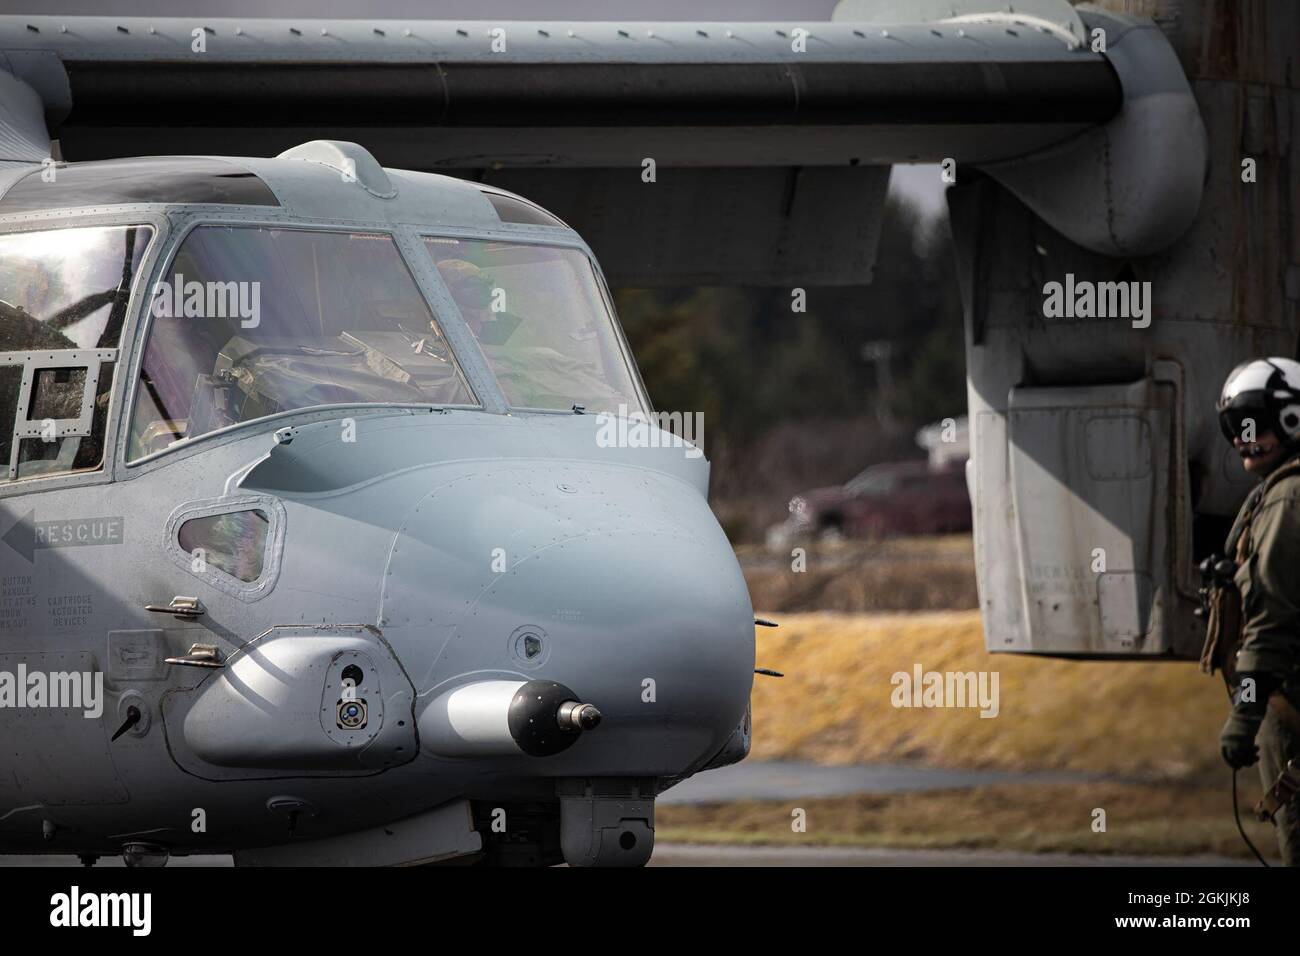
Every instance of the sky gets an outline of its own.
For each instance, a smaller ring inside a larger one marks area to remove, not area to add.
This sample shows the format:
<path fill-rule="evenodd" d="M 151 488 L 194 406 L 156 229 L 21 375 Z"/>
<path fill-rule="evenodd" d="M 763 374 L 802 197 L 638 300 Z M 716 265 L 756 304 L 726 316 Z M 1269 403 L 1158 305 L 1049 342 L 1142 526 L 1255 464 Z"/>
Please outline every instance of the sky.
<path fill-rule="evenodd" d="M 889 188 L 891 192 L 899 193 L 914 204 L 925 218 L 931 219 L 942 214 L 946 206 L 945 189 L 940 177 L 940 167 L 936 164 L 917 164 L 915 165 L 896 165 L 892 168 Z"/>

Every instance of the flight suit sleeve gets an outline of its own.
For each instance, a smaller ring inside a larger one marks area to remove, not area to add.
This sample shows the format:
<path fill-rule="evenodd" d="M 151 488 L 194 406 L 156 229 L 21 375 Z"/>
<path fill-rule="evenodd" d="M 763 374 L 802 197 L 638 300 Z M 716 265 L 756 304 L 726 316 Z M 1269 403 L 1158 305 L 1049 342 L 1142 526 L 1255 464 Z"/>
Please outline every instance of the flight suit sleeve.
<path fill-rule="evenodd" d="M 1250 524 L 1251 554 L 1238 577 L 1243 613 L 1242 644 L 1237 656 L 1237 667 L 1240 672 L 1267 672 L 1282 676 L 1290 674 L 1300 662 L 1300 479 L 1289 478 L 1271 490 Z"/>

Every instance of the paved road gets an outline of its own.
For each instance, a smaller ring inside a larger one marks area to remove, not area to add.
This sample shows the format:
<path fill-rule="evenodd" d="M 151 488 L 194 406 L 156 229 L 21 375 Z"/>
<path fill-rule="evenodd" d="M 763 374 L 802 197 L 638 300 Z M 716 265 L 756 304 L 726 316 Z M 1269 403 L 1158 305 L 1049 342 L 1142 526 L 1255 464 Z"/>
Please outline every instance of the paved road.
<path fill-rule="evenodd" d="M 1161 856 L 1122 856 L 1014 853 L 958 850 L 913 850 L 825 847 L 749 847 L 662 844 L 656 847 L 651 866 L 742 867 L 832 866 L 857 867 L 920 866 L 959 867 L 1092 867 L 1239 866 L 1252 865 L 1248 861 L 1210 856 L 1175 857 Z"/>
<path fill-rule="evenodd" d="M 779 800 L 842 796 L 863 793 L 892 793 L 929 790 L 960 789 L 993 784 L 1042 784 L 1092 782 L 1116 778 L 1076 772 L 1038 772 L 1024 773 L 972 770 L 948 770 L 905 765 L 871 765 L 827 766 L 798 762 L 761 762 L 747 761 L 696 775 L 662 794 L 657 801 L 664 804 L 724 802 L 743 799 Z"/>
<path fill-rule="evenodd" d="M 830 767 L 800 762 L 746 762 L 695 776 L 663 794 L 658 801 L 667 804 L 722 802 L 740 799 L 776 800 L 945 789 L 959 789 L 998 783 L 1068 783 L 1112 778 L 1080 773 L 1058 772 L 1017 773 L 996 771 L 948 770 L 902 765 L 878 765 Z M 822 847 L 748 847 L 659 844 L 651 865 L 660 866 L 1165 866 L 1248 865 L 1247 861 L 1216 857 L 1153 857 L 1017 853 L 957 850 L 911 850 Z M 77 866 L 75 856 L 0 856 L 0 866 Z M 229 856 L 175 857 L 168 866 L 232 866 Z M 97 866 L 123 866 L 121 858 L 104 858 Z"/>

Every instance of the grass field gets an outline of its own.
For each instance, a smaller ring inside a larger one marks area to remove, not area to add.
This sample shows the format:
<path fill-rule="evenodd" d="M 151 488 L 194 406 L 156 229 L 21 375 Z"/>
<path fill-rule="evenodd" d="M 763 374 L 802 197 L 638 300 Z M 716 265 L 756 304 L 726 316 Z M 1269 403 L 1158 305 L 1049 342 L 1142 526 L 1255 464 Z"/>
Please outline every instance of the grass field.
<path fill-rule="evenodd" d="M 990 849 L 1092 853 L 1247 854 L 1232 820 L 1230 776 L 1217 754 L 1217 738 L 1228 707 L 1221 680 L 1203 675 L 1193 663 L 1083 662 L 987 654 L 978 612 L 974 610 L 867 614 L 758 612 L 781 626 L 757 629 L 757 663 L 786 673 L 784 678 L 755 677 L 753 760 L 801 759 L 830 764 L 914 762 L 937 767 L 1081 771 L 1114 776 L 1098 783 L 995 785 L 964 790 L 698 805 L 662 805 L 657 811 L 657 837 L 666 841 Z M 917 709 L 892 706 L 893 674 L 912 671 L 916 663 L 926 671 L 998 672 L 999 715 L 981 718 L 977 709 Z M 1277 853 L 1272 827 L 1254 821 L 1249 811 L 1260 793 L 1257 772 L 1253 769 L 1240 774 L 1242 815 L 1247 831 L 1266 856 Z M 807 811 L 807 833 L 792 832 L 791 813 L 796 805 Z M 1106 810 L 1106 832 L 1093 830 L 1094 810 Z"/>
<path fill-rule="evenodd" d="M 753 760 L 806 760 L 826 764 L 893 763 L 1015 771 L 1064 770 L 1106 775 L 1100 783 L 1004 784 L 959 790 L 703 805 L 661 805 L 656 815 L 661 840 L 785 844 L 798 843 L 905 848 L 956 848 L 1095 853 L 1248 854 L 1232 821 L 1230 775 L 1217 754 L 1217 738 L 1228 708 L 1223 684 L 1187 662 L 1086 662 L 986 653 L 974 584 L 974 564 L 969 535 L 932 538 L 805 543 L 805 572 L 792 574 L 790 554 L 753 547 L 738 549 L 756 609 L 781 627 L 757 629 L 757 664 L 786 674 L 785 678 L 755 677 Z M 894 707 L 895 674 L 912 674 L 917 664 L 926 672 L 997 672 L 998 716 L 981 718 L 978 708 Z M 1269 856 L 1277 852 L 1272 827 L 1255 822 L 1249 812 L 1260 792 L 1256 770 L 1240 773 L 1242 820 L 1256 845 Z M 807 811 L 807 833 L 791 831 L 791 811 L 796 805 Z M 1106 832 L 1094 831 L 1094 811 L 1106 811 Z"/>
<path fill-rule="evenodd" d="M 1078 770 L 1150 779 L 1204 782 L 1222 776 L 1216 741 L 1228 707 L 1221 680 L 1203 675 L 1192 662 L 1082 662 L 986 653 L 977 610 L 863 615 L 831 613 L 785 614 L 762 611 L 781 625 L 757 630 L 757 664 L 786 673 L 784 678 L 755 677 L 753 759 L 806 759 L 827 764 L 912 761 L 943 767 Z M 892 675 L 911 672 L 917 663 L 926 671 L 998 672 L 999 710 L 997 717 L 981 718 L 977 709 L 922 709 L 891 706 Z"/>

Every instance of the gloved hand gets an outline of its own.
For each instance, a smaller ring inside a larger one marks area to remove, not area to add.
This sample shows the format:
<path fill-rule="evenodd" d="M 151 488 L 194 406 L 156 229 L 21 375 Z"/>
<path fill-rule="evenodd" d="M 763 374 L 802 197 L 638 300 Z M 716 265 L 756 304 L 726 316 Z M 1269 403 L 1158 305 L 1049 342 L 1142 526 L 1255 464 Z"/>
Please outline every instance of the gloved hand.
<path fill-rule="evenodd" d="M 1258 747 L 1256 743 L 1256 736 L 1264 717 L 1264 708 L 1248 707 L 1238 704 L 1232 711 L 1221 732 L 1220 741 L 1220 751 L 1225 762 L 1235 770 L 1253 765 L 1258 759 Z"/>
<path fill-rule="evenodd" d="M 1267 711 L 1269 697 L 1282 681 L 1272 672 L 1257 671 L 1239 674 L 1239 683 L 1233 695 L 1233 709 L 1221 732 L 1220 741 L 1221 754 L 1226 763 L 1235 770 L 1253 765 L 1258 759 L 1258 749 L 1256 737 Z"/>

